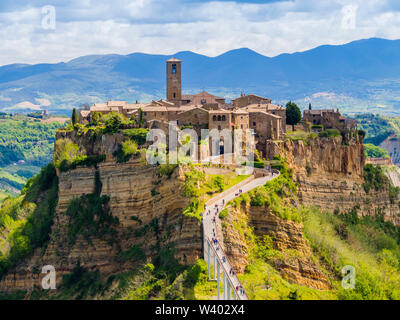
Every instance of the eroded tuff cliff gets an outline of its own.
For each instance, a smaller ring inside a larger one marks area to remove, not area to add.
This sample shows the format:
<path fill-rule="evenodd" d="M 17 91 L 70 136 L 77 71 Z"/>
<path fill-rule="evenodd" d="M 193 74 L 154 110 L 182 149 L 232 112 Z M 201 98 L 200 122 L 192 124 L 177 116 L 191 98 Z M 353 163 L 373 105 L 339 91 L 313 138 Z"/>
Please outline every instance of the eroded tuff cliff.
<path fill-rule="evenodd" d="M 400 165 L 400 139 L 395 135 L 391 135 L 378 146 L 388 151 L 388 153 L 392 160 L 395 165 Z"/>
<path fill-rule="evenodd" d="M 229 257 L 233 267 L 238 272 L 243 272 L 248 264 L 248 260 L 252 244 L 251 233 L 262 239 L 265 236 L 269 236 L 273 242 L 274 249 L 279 250 L 281 256 L 274 258 L 271 262 L 283 277 L 295 283 L 313 288 L 325 290 L 331 287 L 329 280 L 320 267 L 312 258 L 311 248 L 303 235 L 301 223 L 283 219 L 272 213 L 270 209 L 266 207 L 258 207 L 243 204 L 237 208 L 229 207 L 229 213 L 225 219 L 220 231 L 223 236 L 223 241 L 222 246 Z"/>
<path fill-rule="evenodd" d="M 271 142 L 266 146 L 267 157 L 272 158 L 279 154 L 286 158 L 294 173 L 294 179 L 298 184 L 298 197 L 302 204 L 318 206 L 331 212 L 338 210 L 343 213 L 352 209 L 356 206 L 360 208 L 358 212 L 363 215 L 369 215 L 384 214 L 386 219 L 396 224 L 400 224 L 400 210 L 398 201 L 390 201 L 388 185 L 379 191 L 371 190 L 367 194 L 363 187 L 364 180 L 363 175 L 363 169 L 365 164 L 363 144 L 361 138 L 357 140 L 352 140 L 344 144 L 341 137 L 323 138 L 312 139 L 307 142 L 301 141 L 291 141 Z"/>
<path fill-rule="evenodd" d="M 156 167 L 142 164 L 139 159 L 133 159 L 127 163 L 117 164 L 112 156 L 107 156 L 107 160 L 99 164 L 97 169 L 102 185 L 102 195 L 109 196 L 108 206 L 113 216 L 118 218 L 119 223 L 115 228 L 116 232 L 113 236 L 113 241 L 105 240 L 101 235 L 90 237 L 90 241 L 79 234 L 75 243 L 71 245 L 69 228 L 72 218 L 65 213 L 71 199 L 78 198 L 83 194 L 91 194 L 94 190 L 96 168 L 81 167 L 67 172 L 58 172 L 59 180 L 59 200 L 50 236 L 51 240 L 46 248 L 36 250 L 33 256 L 26 259 L 4 277 L 0 283 L 0 291 L 29 290 L 41 285 L 41 270 L 44 265 L 51 265 L 55 267 L 57 274 L 57 283 L 61 282 L 62 274 L 71 272 L 79 261 L 81 265 L 91 270 L 97 270 L 106 274 L 118 273 L 132 269 L 140 262 L 133 259 L 127 261 L 121 260 L 121 253 L 137 245 L 148 259 L 154 257 L 159 250 L 167 246 L 174 252 L 175 258 L 184 264 L 194 263 L 201 255 L 201 228 L 198 219 L 185 217 L 182 213 L 188 204 L 188 199 L 182 196 L 181 190 L 184 179 L 182 168 L 177 168 L 171 176 L 158 176 Z M 109 141 L 109 146 L 103 149 L 115 148 L 114 144 Z"/>

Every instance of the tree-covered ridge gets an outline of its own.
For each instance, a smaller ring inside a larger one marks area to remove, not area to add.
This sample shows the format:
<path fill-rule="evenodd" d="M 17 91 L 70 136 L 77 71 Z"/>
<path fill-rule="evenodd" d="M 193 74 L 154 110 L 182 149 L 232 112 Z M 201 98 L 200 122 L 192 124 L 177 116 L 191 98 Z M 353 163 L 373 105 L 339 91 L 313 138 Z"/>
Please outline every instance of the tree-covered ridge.
<path fill-rule="evenodd" d="M 41 170 L 40 174 L 28 180 L 19 197 L 5 199 L 0 209 L 0 232 L 1 236 L 0 247 L 0 279 L 11 268 L 34 251 L 35 248 L 41 248 L 44 250 L 49 239 L 51 227 L 58 199 L 58 179 L 55 168 L 51 163 Z"/>
<path fill-rule="evenodd" d="M 0 166 L 5 166 L 17 161 L 22 160 L 38 166 L 46 165 L 51 159 L 56 130 L 63 126 L 62 124 L 57 122 L 47 123 L 42 122 L 39 120 L 34 120 L 27 117 L 13 117 L 0 119 Z"/>
<path fill-rule="evenodd" d="M 369 143 L 365 144 L 364 145 L 365 156 L 369 158 L 389 158 L 388 152 L 386 150 L 372 144 L 367 144 Z"/>
<path fill-rule="evenodd" d="M 367 113 L 365 114 L 359 114 L 354 116 L 354 118 L 358 123 L 359 129 L 364 130 L 366 134 L 364 141 L 367 144 L 372 144 L 377 146 L 381 143 L 392 134 L 396 134 L 400 137 L 400 126 L 399 128 L 400 119 L 398 118 L 385 117 L 380 115 L 376 115 Z"/>
<path fill-rule="evenodd" d="M 44 121 L 30 117 L 21 115 L 12 116 L 4 114 L 0 116 L 0 200 L 10 195 L 17 195 L 28 179 L 32 177 L 39 172 L 41 167 L 51 162 L 56 131 L 64 125 L 56 121 L 52 122 Z"/>

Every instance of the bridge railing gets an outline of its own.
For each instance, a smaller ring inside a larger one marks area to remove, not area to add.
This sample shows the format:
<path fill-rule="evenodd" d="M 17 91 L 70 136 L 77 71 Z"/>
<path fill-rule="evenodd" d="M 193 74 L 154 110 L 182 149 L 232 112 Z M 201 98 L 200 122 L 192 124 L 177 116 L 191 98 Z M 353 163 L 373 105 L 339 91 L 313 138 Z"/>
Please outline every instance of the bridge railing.
<path fill-rule="evenodd" d="M 206 206 L 208 207 L 216 202 L 220 201 L 222 199 L 227 195 L 231 193 L 235 190 L 237 190 L 241 188 L 243 186 L 247 184 L 255 179 L 254 176 L 250 176 L 250 177 L 235 185 L 231 188 L 219 194 L 211 199 L 207 202 L 206 201 Z"/>
<path fill-rule="evenodd" d="M 248 301 L 248 297 L 246 293 L 244 291 L 244 295 L 241 295 L 239 290 L 236 289 L 236 285 L 234 283 L 231 278 L 231 275 L 227 275 L 229 274 L 226 269 L 224 263 L 218 254 L 217 250 L 216 250 L 211 241 L 208 237 L 204 235 L 205 240 L 209 243 L 208 244 L 212 249 L 215 256 L 219 263 L 222 268 L 222 270 L 229 282 L 232 289 L 235 294 L 235 295 L 239 300 L 243 300 L 242 297 L 245 296 L 245 297 Z M 238 284 L 241 286 L 241 285 L 240 281 L 236 275 L 235 275 Z M 223 290 L 228 290 L 224 286 Z M 210 261 L 207 262 L 210 263 Z"/>

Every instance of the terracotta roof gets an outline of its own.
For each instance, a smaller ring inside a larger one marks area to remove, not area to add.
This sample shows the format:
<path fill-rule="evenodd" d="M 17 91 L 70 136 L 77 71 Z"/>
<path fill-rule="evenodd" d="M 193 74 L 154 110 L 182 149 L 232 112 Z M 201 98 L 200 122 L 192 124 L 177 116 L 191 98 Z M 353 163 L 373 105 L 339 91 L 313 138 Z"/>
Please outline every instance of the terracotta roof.
<path fill-rule="evenodd" d="M 139 104 L 141 103 L 135 104 L 137 103 L 133 104 L 128 104 L 127 102 L 126 106 L 123 107 L 124 110 L 131 110 L 129 109 L 133 110 L 137 109 L 142 108 L 148 105 L 149 104 Z"/>
<path fill-rule="evenodd" d="M 322 115 L 322 113 L 335 113 L 337 112 L 333 109 L 321 109 L 319 110 L 304 110 L 304 114 L 318 115 Z"/>
<path fill-rule="evenodd" d="M 218 100 L 225 100 L 225 98 L 216 96 L 209 93 L 205 91 L 200 92 L 200 93 L 192 95 L 184 95 L 182 96 L 182 100 L 189 100 L 190 104 L 199 105 L 213 103 L 218 103 L 217 99 Z"/>
<path fill-rule="evenodd" d="M 108 105 L 103 104 L 101 105 L 95 105 L 90 108 L 91 113 L 92 112 L 95 112 L 110 111 L 110 107 L 106 106 Z"/>
<path fill-rule="evenodd" d="M 286 109 L 283 107 L 271 104 L 252 104 L 244 108 L 250 112 L 253 110 L 266 110 L 271 111 L 282 110 L 282 111 Z"/>
<path fill-rule="evenodd" d="M 218 109 L 220 110 L 209 110 L 208 112 L 211 114 L 231 114 L 232 112 L 233 111 L 222 109 Z"/>
<path fill-rule="evenodd" d="M 181 115 L 185 113 L 189 112 L 193 110 L 197 110 L 202 111 L 208 113 L 211 111 L 204 109 L 200 107 L 193 107 L 193 108 L 185 110 L 178 114 Z"/>
<path fill-rule="evenodd" d="M 173 106 L 167 107 L 167 110 L 170 111 L 182 111 L 182 112 L 191 110 L 196 108 L 198 106 L 192 105 L 184 105 L 182 106 Z"/>
<path fill-rule="evenodd" d="M 172 59 L 171 57 L 168 61 L 167 59 L 167 62 L 181 62 L 183 61 L 178 59 L 174 57 Z"/>
<path fill-rule="evenodd" d="M 258 98 L 265 100 L 271 100 L 271 99 L 264 97 L 253 94 L 247 94 L 249 95 L 244 95 L 232 100 L 232 101 L 236 101 L 250 96 Z"/>
<path fill-rule="evenodd" d="M 164 106 L 159 106 L 149 105 L 144 107 L 141 109 L 145 112 L 167 112 L 167 108 Z"/>
<path fill-rule="evenodd" d="M 157 103 L 165 106 L 172 106 L 176 105 L 172 102 L 161 99 L 161 100 L 156 101 Z"/>
<path fill-rule="evenodd" d="M 250 113 L 242 109 L 236 109 L 238 110 L 229 111 L 232 112 L 234 114 L 242 114 L 246 115 Z"/>
<path fill-rule="evenodd" d="M 279 119 L 283 119 L 280 116 L 269 113 L 265 111 L 254 111 L 252 112 L 253 114 L 258 113 L 264 115 L 266 115 L 272 118 Z"/>
<path fill-rule="evenodd" d="M 127 104 L 126 101 L 115 101 L 111 100 L 107 102 L 107 105 L 111 107 L 121 106 L 125 106 Z"/>

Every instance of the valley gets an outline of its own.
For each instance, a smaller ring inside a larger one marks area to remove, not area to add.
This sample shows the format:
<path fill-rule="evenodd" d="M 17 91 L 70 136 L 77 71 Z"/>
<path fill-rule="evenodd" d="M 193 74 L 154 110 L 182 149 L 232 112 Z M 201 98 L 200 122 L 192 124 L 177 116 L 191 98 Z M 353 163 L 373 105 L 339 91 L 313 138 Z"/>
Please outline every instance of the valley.
<path fill-rule="evenodd" d="M 54 145 L 56 130 L 64 125 L 66 118 L 57 119 L 53 121 L 51 117 L 43 120 L 30 117 L 26 115 L 12 115 L 4 114 L 0 116 L 0 199 L 18 194 L 28 179 L 39 173 L 41 167 L 51 162 Z"/>

